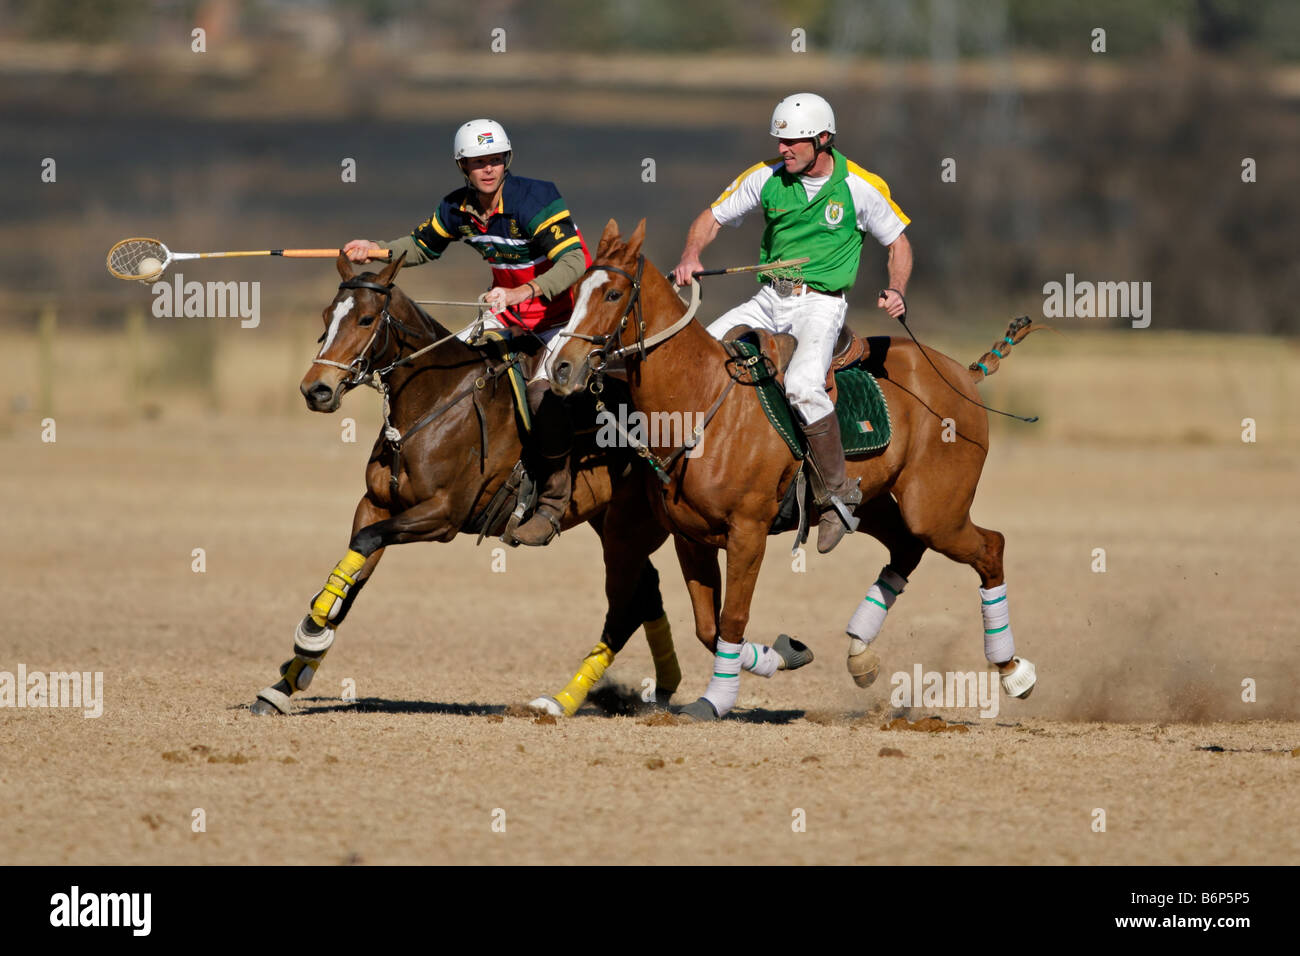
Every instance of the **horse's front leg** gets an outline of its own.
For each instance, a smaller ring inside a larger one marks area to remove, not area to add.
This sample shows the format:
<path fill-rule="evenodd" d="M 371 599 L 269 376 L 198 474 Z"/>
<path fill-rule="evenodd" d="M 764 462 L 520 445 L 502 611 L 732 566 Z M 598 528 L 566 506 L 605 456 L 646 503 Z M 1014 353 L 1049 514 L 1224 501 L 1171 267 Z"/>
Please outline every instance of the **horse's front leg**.
<path fill-rule="evenodd" d="M 638 627 L 644 626 L 655 668 L 655 694 L 657 703 L 666 708 L 682 677 L 663 605 L 658 574 L 648 558 L 668 537 L 635 489 L 616 489 L 607 511 L 590 522 L 602 538 L 607 612 L 600 641 L 592 648 L 563 689 L 553 695 L 535 698 L 528 706 L 555 716 L 573 716 Z"/>
<path fill-rule="evenodd" d="M 260 691 L 251 708 L 254 714 L 290 713 L 290 697 L 294 692 L 306 690 L 334 640 L 335 633 L 381 558 L 384 549 L 379 547 L 364 554 L 351 550 L 329 575 L 325 586 L 312 601 L 309 612 L 296 627 L 292 658 L 280 666 L 280 681 Z M 359 532 L 388 518 L 391 513 L 368 496 L 362 498 L 356 509 L 352 526 L 353 548 Z"/>
<path fill-rule="evenodd" d="M 725 716 L 734 707 L 738 694 L 740 672 L 745 663 L 745 652 L 757 645 L 747 645 L 744 637 L 749 618 L 751 601 L 765 550 L 768 525 L 749 524 L 732 526 L 727 536 L 726 583 L 716 640 L 712 676 L 704 696 L 683 709 L 682 715 L 695 720 L 715 720 Z M 776 670 L 777 662 L 772 661 L 772 670 Z"/>

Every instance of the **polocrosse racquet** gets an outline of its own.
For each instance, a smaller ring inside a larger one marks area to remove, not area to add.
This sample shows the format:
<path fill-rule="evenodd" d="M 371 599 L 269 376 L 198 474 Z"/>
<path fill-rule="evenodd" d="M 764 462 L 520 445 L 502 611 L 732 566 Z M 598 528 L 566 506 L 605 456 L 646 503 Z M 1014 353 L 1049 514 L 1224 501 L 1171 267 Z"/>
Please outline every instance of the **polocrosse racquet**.
<path fill-rule="evenodd" d="M 150 281 L 160 276 L 171 263 L 182 260 L 214 258 L 261 256 L 280 256 L 288 258 L 336 258 L 340 253 L 340 249 L 281 249 L 271 250 L 193 253 L 173 252 L 155 238 L 128 238 L 118 242 L 110 249 L 106 262 L 108 270 L 114 277 L 124 280 Z M 386 259 L 390 257 L 390 249 L 371 253 L 373 259 Z"/>

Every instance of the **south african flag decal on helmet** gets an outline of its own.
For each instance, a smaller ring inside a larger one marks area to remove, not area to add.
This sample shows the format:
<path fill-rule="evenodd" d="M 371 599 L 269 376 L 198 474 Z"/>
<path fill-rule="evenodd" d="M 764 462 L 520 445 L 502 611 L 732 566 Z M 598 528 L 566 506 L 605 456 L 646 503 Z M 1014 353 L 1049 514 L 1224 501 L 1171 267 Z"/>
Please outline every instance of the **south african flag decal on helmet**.
<path fill-rule="evenodd" d="M 490 131 L 486 133 L 481 133 L 477 134 L 477 142 L 479 146 L 493 144 L 493 135 Z"/>

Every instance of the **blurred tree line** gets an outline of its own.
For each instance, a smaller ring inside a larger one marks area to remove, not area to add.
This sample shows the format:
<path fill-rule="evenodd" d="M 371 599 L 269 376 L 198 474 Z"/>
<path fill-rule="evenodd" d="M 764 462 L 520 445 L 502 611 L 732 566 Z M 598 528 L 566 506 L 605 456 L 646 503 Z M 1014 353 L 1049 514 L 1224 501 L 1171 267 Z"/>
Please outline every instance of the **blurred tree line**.
<path fill-rule="evenodd" d="M 492 28 L 519 29 L 533 50 L 698 52 L 705 50 L 755 51 L 788 43 L 792 28 L 805 29 L 809 48 L 859 55 L 919 58 L 976 58 L 1018 51 L 1064 54 L 1088 52 L 1092 28 L 1106 29 L 1108 53 L 1140 57 L 1177 42 L 1220 53 L 1242 53 L 1280 62 L 1300 58 L 1300 5 L 1294 0 L 877 0 L 551 0 L 487 0 L 472 4 L 457 0 L 0 0 L 0 33 L 11 38 L 66 39 L 94 42 L 150 39 L 161 24 L 235 21 L 245 38 L 284 28 L 292 18 L 328 17 L 343 22 L 353 37 L 374 33 L 409 47 L 441 50 L 479 44 Z"/>

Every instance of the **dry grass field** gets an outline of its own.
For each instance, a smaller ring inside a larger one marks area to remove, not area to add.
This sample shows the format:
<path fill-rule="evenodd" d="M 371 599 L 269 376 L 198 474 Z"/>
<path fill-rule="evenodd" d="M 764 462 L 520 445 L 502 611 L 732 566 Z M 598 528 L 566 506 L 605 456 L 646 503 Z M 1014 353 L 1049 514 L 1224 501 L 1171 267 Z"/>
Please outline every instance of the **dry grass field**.
<path fill-rule="evenodd" d="M 997 424 L 973 517 L 1007 536 L 1007 575 L 1017 648 L 1037 664 L 1040 683 L 1029 701 L 1002 700 L 995 719 L 972 710 L 912 708 L 910 719 L 936 714 L 958 729 L 940 734 L 887 729 L 891 673 L 984 668 L 976 577 L 935 554 L 923 561 L 881 635 L 882 680 L 859 691 L 844 670 L 844 623 L 885 559 L 880 545 L 859 536 L 794 572 L 787 537 L 771 540 L 753 610 L 751 639 L 768 642 L 784 630 L 809 643 L 818 659 L 800 672 L 743 678 L 739 710 L 723 724 L 682 726 L 616 713 L 653 669 L 638 635 L 609 672 L 611 688 L 569 721 L 537 722 L 510 708 L 561 685 L 598 634 L 603 605 L 595 534 L 578 529 L 543 551 L 511 550 L 496 574 L 490 542 L 391 547 L 294 716 L 256 719 L 246 707 L 289 653 L 294 625 L 344 548 L 378 409 L 373 393 L 353 393 L 335 417 L 308 414 L 295 392 L 311 342 L 223 327 L 209 385 L 196 390 L 169 381 L 190 351 L 152 331 L 134 347 L 121 335 L 64 332 L 54 341 L 52 395 L 57 441 L 42 443 L 38 340 L 9 330 L 0 339 L 11 368 L 0 388 L 0 490 L 4 503 L 0 671 L 103 671 L 103 716 L 58 709 L 0 709 L 0 819 L 6 863 L 110 863 L 1293 863 L 1300 851 L 1300 645 L 1296 640 L 1300 355 L 1294 342 L 1185 336 L 1149 331 L 1032 336 L 983 389 L 991 405 L 1043 416 L 1039 425 Z M 710 661 L 695 639 L 671 547 L 656 556 L 685 674 L 679 705 L 705 689 Z M 995 322 L 965 342 L 933 342 L 969 362 L 1001 331 Z M 359 442 L 341 442 L 341 416 L 357 418 Z M 1242 442 L 1242 419 L 1255 420 L 1257 441 Z M 357 703 L 339 700 L 346 680 L 355 681 Z M 193 549 L 205 549 L 206 571 L 192 571 Z M 1097 808 L 1106 811 L 1106 832 L 1092 830 Z"/>

